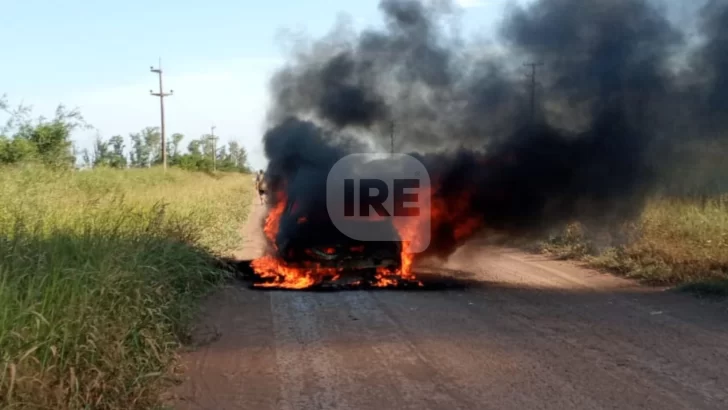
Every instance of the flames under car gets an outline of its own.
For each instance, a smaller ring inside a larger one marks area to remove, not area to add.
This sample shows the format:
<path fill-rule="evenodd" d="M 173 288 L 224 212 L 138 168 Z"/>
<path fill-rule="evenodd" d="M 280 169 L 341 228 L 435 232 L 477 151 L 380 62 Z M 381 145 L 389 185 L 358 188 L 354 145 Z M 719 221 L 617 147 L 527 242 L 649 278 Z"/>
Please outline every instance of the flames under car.
<path fill-rule="evenodd" d="M 323 207 L 319 206 L 311 206 L 301 207 L 296 198 L 289 198 L 280 219 L 280 227 L 276 240 L 279 258 L 288 266 L 307 268 L 315 267 L 340 269 L 342 273 L 353 272 L 374 272 L 377 268 L 399 269 L 402 263 L 401 258 L 402 244 L 395 228 L 389 220 L 363 220 L 355 222 L 363 229 L 372 232 L 376 231 L 379 238 L 392 238 L 385 241 L 362 241 L 351 238 L 338 230 Z M 306 208 L 308 212 L 303 212 L 301 208 Z"/>

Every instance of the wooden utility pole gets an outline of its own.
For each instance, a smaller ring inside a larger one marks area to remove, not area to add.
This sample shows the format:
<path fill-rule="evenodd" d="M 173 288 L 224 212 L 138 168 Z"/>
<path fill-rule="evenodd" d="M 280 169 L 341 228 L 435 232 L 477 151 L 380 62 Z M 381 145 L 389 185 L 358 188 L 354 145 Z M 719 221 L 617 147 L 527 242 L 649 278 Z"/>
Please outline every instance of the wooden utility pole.
<path fill-rule="evenodd" d="M 536 81 L 536 67 L 545 65 L 541 62 L 533 62 L 531 63 L 527 63 L 523 65 L 531 67 L 531 73 L 527 76 L 531 78 L 530 91 L 530 108 L 531 124 L 533 125 L 535 122 L 535 103 Z"/>
<path fill-rule="evenodd" d="M 168 93 L 164 93 L 163 86 L 163 74 L 161 64 L 161 58 L 159 59 L 159 68 L 150 67 L 150 71 L 158 74 L 159 80 L 159 92 L 157 93 L 150 89 L 150 94 L 153 96 L 159 97 L 160 101 L 161 129 L 162 160 L 163 164 L 163 168 L 166 172 L 167 166 L 167 151 L 165 129 L 164 98 L 173 95 L 173 89 Z"/>
<path fill-rule="evenodd" d="M 217 171 L 216 170 L 216 142 L 217 138 L 214 134 L 215 126 L 211 126 L 211 134 L 210 139 L 212 142 L 212 152 L 213 168 L 213 172 Z"/>

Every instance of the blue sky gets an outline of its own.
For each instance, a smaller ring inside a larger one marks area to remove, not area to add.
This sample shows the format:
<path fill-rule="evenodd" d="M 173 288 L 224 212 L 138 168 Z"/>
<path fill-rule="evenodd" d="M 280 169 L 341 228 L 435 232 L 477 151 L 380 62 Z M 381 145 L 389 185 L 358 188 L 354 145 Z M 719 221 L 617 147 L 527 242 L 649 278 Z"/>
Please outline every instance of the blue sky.
<path fill-rule="evenodd" d="M 267 104 L 268 77 L 283 63 L 285 54 L 280 35 L 282 29 L 316 38 L 329 32 L 341 13 L 348 15 L 358 28 L 379 24 L 378 0 L 323 1 L 268 0 L 264 1 L 236 0 L 191 1 L 187 0 L 130 0 L 110 2 L 103 0 L 0 0 L 0 36 L 3 40 L 3 62 L 0 66 L 0 95 L 4 93 L 11 104 L 23 103 L 33 105 L 35 115 L 51 115 L 58 104 L 79 108 L 86 120 L 98 130 L 73 136 L 80 148 L 89 148 L 97 132 L 105 138 L 118 134 L 125 135 L 159 123 L 159 100 L 149 95 L 149 90 L 157 87 L 157 77 L 148 71 L 151 64 L 157 66 L 160 56 L 165 72 L 165 89 L 174 89 L 175 95 L 166 100 L 167 133 L 180 132 L 188 136 L 184 143 L 205 133 L 214 125 L 222 142 L 234 139 L 246 146 L 253 167 L 262 168 L 265 161 L 260 143 Z M 487 32 L 499 18 L 508 0 L 458 0 L 462 6 L 461 25 L 465 32 Z"/>
<path fill-rule="evenodd" d="M 112 2 L 101 0 L 0 0 L 0 38 L 4 39 L 3 62 L 0 66 L 0 94 L 6 94 L 10 104 L 26 103 L 33 106 L 33 114 L 50 116 L 60 102 L 71 108 L 79 107 L 86 120 L 98 130 L 73 136 L 80 148 L 89 147 L 97 132 L 105 138 L 118 134 L 125 136 L 146 126 L 156 126 L 159 122 L 159 100 L 149 96 L 149 90 L 156 87 L 157 77 L 148 71 L 151 64 L 157 66 L 160 56 L 165 72 L 165 88 L 174 90 L 175 95 L 166 100 L 167 133 L 182 132 L 189 139 L 208 132 L 212 124 L 223 141 L 237 139 L 248 149 L 251 162 L 256 168 L 263 167 L 265 161 L 260 143 L 267 104 L 267 80 L 282 62 L 285 55 L 280 35 L 282 30 L 317 37 L 329 32 L 341 13 L 348 15 L 358 27 L 375 25 L 381 22 L 377 0 L 354 0 L 343 2 L 316 0 L 299 1 L 289 0 L 245 1 L 225 0 L 192 1 L 186 0 L 129 0 Z M 472 29 L 491 24 L 506 0 L 461 0 L 464 7 L 463 24 Z"/>

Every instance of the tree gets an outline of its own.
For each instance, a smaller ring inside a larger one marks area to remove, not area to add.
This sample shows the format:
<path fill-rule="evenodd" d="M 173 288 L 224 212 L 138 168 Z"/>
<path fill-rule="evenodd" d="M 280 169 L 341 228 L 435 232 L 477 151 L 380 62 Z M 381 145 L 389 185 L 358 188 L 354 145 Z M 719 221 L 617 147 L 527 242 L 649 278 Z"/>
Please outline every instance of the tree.
<path fill-rule="evenodd" d="M 111 148 L 110 157 L 110 166 L 116 168 L 127 168 L 127 160 L 124 153 L 125 146 L 124 142 L 124 138 L 120 135 L 110 137 L 108 144 Z"/>
<path fill-rule="evenodd" d="M 202 156 L 201 146 L 202 142 L 198 140 L 192 140 L 188 145 L 188 151 L 190 155 L 195 155 Z"/>
<path fill-rule="evenodd" d="M 124 138 L 118 135 L 110 138 L 109 141 L 104 141 L 99 137 L 97 136 L 94 148 L 93 165 L 95 167 L 127 168 L 127 160 L 124 154 Z"/>
<path fill-rule="evenodd" d="M 211 134 L 204 134 L 204 135 L 200 137 L 200 145 L 202 149 L 202 155 L 206 157 L 211 157 L 213 154 L 213 150 L 214 148 L 212 136 Z"/>
<path fill-rule="evenodd" d="M 19 138 L 13 138 L 11 139 L 4 136 L 0 136 L 0 163 L 4 163 L 9 164 L 37 160 L 38 156 L 37 147 L 28 140 Z"/>
<path fill-rule="evenodd" d="M 100 136 L 97 135 L 94 145 L 93 152 L 93 167 L 106 167 L 110 166 L 111 158 L 108 143 L 102 140 Z"/>
<path fill-rule="evenodd" d="M 10 110 L 4 95 L 0 100 L 0 109 L 10 115 L 1 133 L 2 137 L 0 144 L 0 161 L 4 163 L 14 163 L 28 161 L 39 161 L 53 167 L 73 167 L 75 163 L 75 155 L 70 135 L 76 128 L 91 128 L 77 110 L 67 110 L 62 104 L 57 107 L 54 117 L 50 120 L 40 116 L 36 121 L 30 119 L 30 107 L 20 106 L 14 110 Z"/>
<path fill-rule="evenodd" d="M 223 146 L 218 149 L 217 148 L 216 156 L 216 160 L 219 162 L 230 160 L 226 149 L 226 146 L 223 145 Z"/>
<path fill-rule="evenodd" d="M 0 111 L 4 112 L 9 115 L 6 123 L 0 130 L 0 135 L 4 135 L 11 134 L 13 129 L 17 128 L 21 124 L 30 122 L 30 115 L 32 111 L 32 107 L 20 104 L 15 109 L 11 109 L 5 94 L 0 98 Z"/>
<path fill-rule="evenodd" d="M 209 135 L 203 135 L 198 139 L 190 142 L 188 146 L 188 153 L 181 156 L 176 164 L 182 168 L 190 170 L 207 171 L 212 171 L 213 166 L 212 159 L 212 151 L 213 147 L 211 139 Z M 231 172 L 251 172 L 247 162 L 247 151 L 238 143 L 233 141 L 220 147 L 216 153 L 216 169 L 220 171 Z"/>
<path fill-rule="evenodd" d="M 146 145 L 143 139 L 141 133 L 133 133 L 129 135 L 132 142 L 132 150 L 130 154 L 130 162 L 133 167 L 146 167 L 149 162 L 149 153 Z"/>
<path fill-rule="evenodd" d="M 202 156 L 202 151 L 201 149 L 202 145 L 202 141 L 198 140 L 192 140 L 187 146 L 187 150 L 191 156 L 192 155 Z"/>
<path fill-rule="evenodd" d="M 161 149 L 161 134 L 158 127 L 147 127 L 142 131 L 143 139 L 149 153 L 149 165 L 158 164 L 162 164 Z"/>
<path fill-rule="evenodd" d="M 132 167 L 149 167 L 154 164 L 161 164 L 161 135 L 156 127 L 147 127 L 137 133 L 129 134 L 132 141 L 132 148 L 130 160 Z"/>
<path fill-rule="evenodd" d="M 184 135 L 180 133 L 173 133 L 168 144 L 168 152 L 171 158 L 175 158 L 180 154 L 179 150 L 180 142 L 184 139 Z"/>
<path fill-rule="evenodd" d="M 230 158 L 236 168 L 240 168 L 246 172 L 250 170 L 247 163 L 247 152 L 244 147 L 241 147 L 236 141 L 232 141 L 228 143 L 228 149 Z"/>

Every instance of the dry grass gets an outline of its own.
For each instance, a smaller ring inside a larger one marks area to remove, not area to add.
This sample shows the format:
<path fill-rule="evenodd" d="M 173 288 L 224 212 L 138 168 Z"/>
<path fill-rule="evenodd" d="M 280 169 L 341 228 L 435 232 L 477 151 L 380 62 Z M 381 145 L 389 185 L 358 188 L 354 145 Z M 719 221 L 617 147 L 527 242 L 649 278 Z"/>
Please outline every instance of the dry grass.
<path fill-rule="evenodd" d="M 155 406 L 173 363 L 197 299 L 222 280 L 225 275 L 213 267 L 214 256 L 229 251 L 240 241 L 236 230 L 248 212 L 252 190 L 251 176 L 236 174 L 214 176 L 171 170 L 165 174 L 158 170 L 98 170 L 83 172 L 56 173 L 35 167 L 0 169 L 0 344 L 0 408 L 39 408 L 58 409 L 103 408 L 145 409 Z"/>
<path fill-rule="evenodd" d="M 704 200 L 655 199 L 648 204 L 636 226 L 631 227 L 634 236 L 624 245 L 598 249 L 594 241 L 577 225 L 570 226 L 563 234 L 550 239 L 542 244 L 542 250 L 564 258 L 572 258 L 584 260 L 594 267 L 602 268 L 652 284 L 681 286 L 686 289 L 717 295 L 728 295 L 728 196 Z"/>

